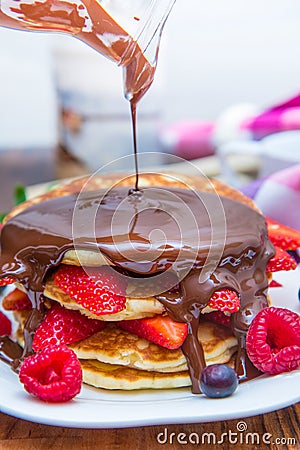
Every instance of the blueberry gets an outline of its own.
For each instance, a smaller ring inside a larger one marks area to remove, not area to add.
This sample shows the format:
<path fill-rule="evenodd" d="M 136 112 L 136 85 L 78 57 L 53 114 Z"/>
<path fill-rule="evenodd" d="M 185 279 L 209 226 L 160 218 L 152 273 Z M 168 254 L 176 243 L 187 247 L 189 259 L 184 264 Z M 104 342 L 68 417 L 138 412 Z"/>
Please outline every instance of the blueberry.
<path fill-rule="evenodd" d="M 213 398 L 223 398 L 232 395 L 236 389 L 238 385 L 238 377 L 235 371 L 230 367 L 224 364 L 214 364 L 208 366 L 204 368 L 201 374 L 200 381 L 200 387 L 203 393 L 207 396 Z"/>

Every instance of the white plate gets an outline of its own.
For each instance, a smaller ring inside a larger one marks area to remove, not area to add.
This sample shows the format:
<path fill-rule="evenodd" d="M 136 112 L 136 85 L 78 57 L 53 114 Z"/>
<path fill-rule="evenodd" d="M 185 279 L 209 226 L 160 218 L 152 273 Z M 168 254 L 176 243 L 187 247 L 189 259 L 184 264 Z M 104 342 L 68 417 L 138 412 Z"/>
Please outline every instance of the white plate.
<path fill-rule="evenodd" d="M 87 428 L 109 428 L 184 423 L 196 423 L 241 418 L 273 411 L 293 404 L 300 401 L 300 370 L 271 377 L 265 376 L 240 385 L 235 394 L 225 399 L 209 399 L 201 395 L 192 395 L 189 389 L 166 390 L 160 391 L 114 392 L 84 387 L 79 395 L 69 403 L 48 405 L 28 395 L 23 389 L 16 374 L 5 364 L 0 362 L 0 410 L 5 413 L 23 419 L 45 424 L 61 426 Z M 298 267 L 298 271 L 288 273 L 276 274 L 276 279 L 280 282 L 285 282 L 285 287 L 270 289 L 274 305 L 288 307 L 300 313 L 298 298 L 300 271 Z"/>

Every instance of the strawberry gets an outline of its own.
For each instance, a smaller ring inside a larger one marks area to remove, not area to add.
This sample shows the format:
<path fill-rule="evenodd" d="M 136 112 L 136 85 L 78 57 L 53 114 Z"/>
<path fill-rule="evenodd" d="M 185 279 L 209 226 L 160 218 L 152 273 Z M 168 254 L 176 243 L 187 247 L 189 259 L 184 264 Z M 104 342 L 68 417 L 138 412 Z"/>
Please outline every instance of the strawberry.
<path fill-rule="evenodd" d="M 204 318 L 209 320 L 213 322 L 224 326 L 228 328 L 230 328 L 230 324 L 231 320 L 230 316 L 225 314 L 221 311 L 211 311 L 213 312 L 203 314 Z"/>
<path fill-rule="evenodd" d="M 26 293 L 25 293 L 19 289 L 16 288 L 16 289 L 5 296 L 2 303 L 3 308 L 8 311 L 11 311 L 16 310 L 14 311 L 28 310 L 32 309 L 32 305 L 30 300 Z"/>
<path fill-rule="evenodd" d="M 283 271 L 294 270 L 297 268 L 297 264 L 294 258 L 291 256 L 284 250 L 278 247 L 275 247 L 276 251 L 276 253 L 274 257 L 268 262 L 266 270 L 268 272 L 274 272 Z"/>
<path fill-rule="evenodd" d="M 238 311 L 240 307 L 240 300 L 236 292 L 233 291 L 228 289 L 222 289 L 224 290 L 217 291 L 213 294 L 208 304 L 209 308 L 220 310 L 218 311 L 233 313 Z"/>
<path fill-rule="evenodd" d="M 8 317 L 0 311 L 0 336 L 9 335 L 11 334 L 12 330 L 12 326 L 10 321 Z"/>
<path fill-rule="evenodd" d="M 269 238 L 274 245 L 283 249 L 284 250 L 295 250 L 300 247 L 300 232 L 289 227 L 285 225 L 279 223 L 269 218 L 266 218 L 268 228 L 268 232 Z"/>
<path fill-rule="evenodd" d="M 284 308 L 268 307 L 260 311 L 254 318 L 248 330 L 246 341 L 246 347 L 249 358 L 256 367 L 263 372 L 271 374 L 276 374 L 289 371 L 296 369 L 300 366 L 300 316 L 296 313 Z"/>
<path fill-rule="evenodd" d="M 116 322 L 119 327 L 129 332 L 137 335 L 163 347 L 170 349 L 177 349 L 182 345 L 187 335 L 188 327 L 186 323 L 177 322 L 173 320 L 168 316 L 159 315 L 154 317 Z"/>
<path fill-rule="evenodd" d="M 126 309 L 126 284 L 122 275 L 113 270 L 111 267 L 105 266 L 98 268 L 90 268 L 86 272 L 82 267 L 61 265 L 55 274 L 54 281 L 61 289 L 80 305 L 98 316 L 106 314 L 113 314 Z"/>
<path fill-rule="evenodd" d="M 12 277 L 5 277 L 1 279 L 0 280 L 0 287 L 6 286 L 10 284 L 13 284 L 16 280 Z"/>
<path fill-rule="evenodd" d="M 70 400 L 80 392 L 82 384 L 82 371 L 80 363 L 75 353 L 67 347 L 62 345 L 55 345 L 46 347 L 39 352 L 24 359 L 24 361 L 21 366 L 19 376 L 21 383 L 23 383 L 26 391 L 31 394 L 46 402 L 66 402 Z"/>
<path fill-rule="evenodd" d="M 282 287 L 282 284 L 281 284 L 275 280 L 271 280 L 270 284 L 269 282 L 269 287 L 273 288 L 278 287 Z"/>
<path fill-rule="evenodd" d="M 82 315 L 79 311 L 69 310 L 57 304 L 47 312 L 43 321 L 36 330 L 33 341 L 33 350 L 38 351 L 48 345 L 69 344 L 80 341 L 88 337 L 104 328 L 106 324 L 100 320 L 90 319 Z"/>

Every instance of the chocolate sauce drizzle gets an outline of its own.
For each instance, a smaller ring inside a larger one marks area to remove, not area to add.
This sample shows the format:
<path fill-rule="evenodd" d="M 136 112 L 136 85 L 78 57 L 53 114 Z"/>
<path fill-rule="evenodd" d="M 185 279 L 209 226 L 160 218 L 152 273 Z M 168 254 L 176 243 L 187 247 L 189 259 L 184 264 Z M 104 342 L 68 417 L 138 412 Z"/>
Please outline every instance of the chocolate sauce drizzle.
<path fill-rule="evenodd" d="M 137 130 L 136 128 L 137 122 L 136 120 L 137 106 L 135 102 L 130 102 L 131 116 L 132 127 L 133 147 L 134 154 L 135 168 L 135 186 L 134 191 L 139 191 L 139 173 L 138 160 L 137 139 Z M 129 194 L 133 193 L 133 191 L 129 191 Z"/>
<path fill-rule="evenodd" d="M 33 311 L 25 326 L 25 354 L 32 352 L 31 343 L 34 330 L 43 318 L 43 290 L 48 271 L 61 263 L 68 250 L 87 250 L 100 253 L 106 260 L 123 271 L 126 275 L 147 278 L 171 272 L 179 281 L 180 287 L 179 292 L 156 292 L 155 296 L 175 320 L 188 323 L 188 336 L 182 347 L 188 363 L 194 393 L 200 393 L 199 378 L 205 363 L 202 348 L 197 337 L 197 333 L 201 312 L 215 291 L 224 288 L 234 289 L 240 296 L 241 302 L 240 311 L 232 315 L 232 330 L 238 339 L 239 347 L 236 367 L 242 379 L 249 379 L 249 373 L 245 350 L 245 336 L 252 319 L 258 311 L 267 306 L 266 292 L 268 285 L 266 270 L 267 261 L 274 255 L 274 248 L 268 239 L 265 220 L 262 215 L 245 205 L 225 197 L 219 197 L 220 207 L 219 222 L 211 226 L 210 207 L 216 203 L 216 194 L 171 188 L 146 188 L 139 192 L 139 196 L 129 195 L 127 189 L 119 187 L 106 192 L 94 191 L 60 197 L 33 205 L 9 220 L 2 229 L 1 238 L 0 277 L 12 276 L 28 290 L 33 306 Z M 151 239 L 155 230 L 161 230 L 164 234 Z M 208 258 L 213 247 L 215 261 Z M 15 354 L 7 359 L 15 360 Z"/>

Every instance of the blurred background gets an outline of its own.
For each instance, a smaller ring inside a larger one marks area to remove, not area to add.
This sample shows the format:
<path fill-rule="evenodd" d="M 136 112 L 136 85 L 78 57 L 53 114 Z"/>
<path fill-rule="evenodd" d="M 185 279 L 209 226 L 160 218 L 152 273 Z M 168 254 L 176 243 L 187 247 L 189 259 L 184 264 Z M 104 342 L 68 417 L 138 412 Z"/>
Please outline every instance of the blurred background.
<path fill-rule="evenodd" d="M 256 177 L 261 173 L 261 148 L 244 146 L 267 136 L 300 128 L 296 108 L 293 103 L 293 123 L 280 128 L 277 122 L 258 136 L 251 129 L 244 126 L 245 121 L 278 104 L 300 93 L 299 25 L 300 5 L 299 0 L 253 0 L 249 2 L 212 0 L 208 2 L 193 0 L 186 2 L 177 0 L 165 27 L 162 39 L 156 76 L 153 86 L 141 102 L 138 112 L 139 146 L 141 153 L 156 152 L 141 157 L 142 167 L 174 162 L 170 155 L 192 160 L 208 175 L 225 175 L 234 184 L 236 172 Z M 111 165 L 112 160 L 131 154 L 132 148 L 129 106 L 123 95 L 121 69 L 80 42 L 69 36 L 15 31 L 0 28 L 0 173 L 1 177 L 0 212 L 10 208 L 13 202 L 13 189 L 16 184 L 33 184 L 93 171 L 100 168 L 133 170 L 133 163 L 126 158 Z M 285 162 L 282 167 L 296 162 L 295 147 L 300 148 L 298 132 L 292 138 L 291 161 Z M 227 169 L 227 155 L 233 158 L 233 168 Z M 274 171 L 269 160 L 268 172 Z"/>

